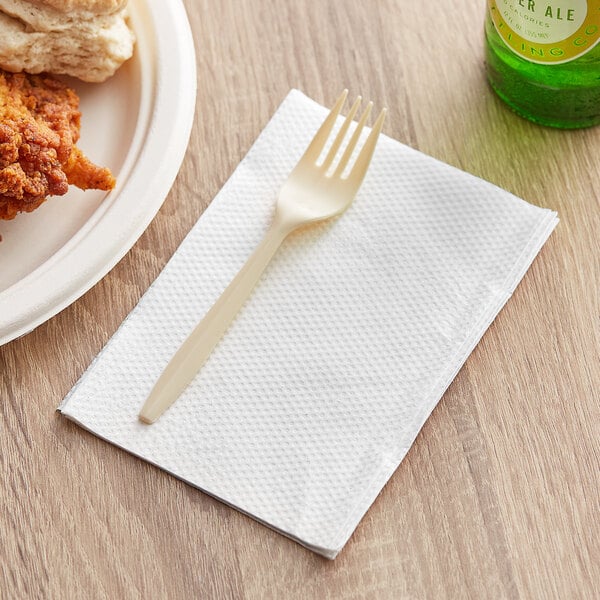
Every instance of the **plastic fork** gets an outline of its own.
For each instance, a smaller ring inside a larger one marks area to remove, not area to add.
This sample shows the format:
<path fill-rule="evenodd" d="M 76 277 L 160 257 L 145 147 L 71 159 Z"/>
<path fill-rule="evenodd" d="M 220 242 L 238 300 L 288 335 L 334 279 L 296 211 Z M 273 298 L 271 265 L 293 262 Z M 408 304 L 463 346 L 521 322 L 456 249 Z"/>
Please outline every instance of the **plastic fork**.
<path fill-rule="evenodd" d="M 141 410 L 138 419 L 147 424 L 154 423 L 181 394 L 198 372 L 249 296 L 262 273 L 285 238 L 300 226 L 331 218 L 343 212 L 352 202 L 366 174 L 385 118 L 386 110 L 381 111 L 347 175 L 346 171 L 372 108 L 372 102 L 368 103 L 338 162 L 334 163 L 361 103 L 361 97 L 357 98 L 332 143 L 323 161 L 319 161 L 347 97 L 346 89 L 338 99 L 280 191 L 272 224 L 253 254 L 175 354 L 157 381 Z"/>

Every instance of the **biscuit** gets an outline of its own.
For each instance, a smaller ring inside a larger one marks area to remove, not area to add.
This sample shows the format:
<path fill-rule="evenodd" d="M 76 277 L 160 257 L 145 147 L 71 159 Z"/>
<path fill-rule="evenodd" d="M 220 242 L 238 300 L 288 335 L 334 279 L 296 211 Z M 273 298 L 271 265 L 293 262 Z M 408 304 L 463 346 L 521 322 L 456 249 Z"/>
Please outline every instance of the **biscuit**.
<path fill-rule="evenodd" d="M 14 72 L 23 71 L 34 74 L 46 72 L 73 76 L 88 82 L 101 82 L 112 76 L 123 63 L 132 56 L 135 38 L 128 21 L 127 0 L 0 0 L 0 68 Z"/>

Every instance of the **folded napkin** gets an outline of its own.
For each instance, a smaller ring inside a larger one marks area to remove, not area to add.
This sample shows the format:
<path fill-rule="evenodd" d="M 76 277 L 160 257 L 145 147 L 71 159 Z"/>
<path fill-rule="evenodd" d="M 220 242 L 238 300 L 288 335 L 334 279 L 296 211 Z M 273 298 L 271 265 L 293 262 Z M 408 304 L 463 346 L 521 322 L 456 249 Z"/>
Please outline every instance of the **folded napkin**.
<path fill-rule="evenodd" d="M 145 295 L 60 406 L 61 413 L 102 438 L 150 462 L 327 557 L 335 557 L 409 449 L 424 422 L 492 320 L 505 303 L 557 223 L 556 213 L 531 205 L 490 184 L 382 136 L 362 188 L 348 210 L 338 218 L 297 231 L 283 243 L 243 309 L 189 388 L 154 426 L 139 423 L 137 413 L 169 359 L 247 259 L 270 224 L 278 191 L 328 111 L 293 89 L 231 177 Z"/>

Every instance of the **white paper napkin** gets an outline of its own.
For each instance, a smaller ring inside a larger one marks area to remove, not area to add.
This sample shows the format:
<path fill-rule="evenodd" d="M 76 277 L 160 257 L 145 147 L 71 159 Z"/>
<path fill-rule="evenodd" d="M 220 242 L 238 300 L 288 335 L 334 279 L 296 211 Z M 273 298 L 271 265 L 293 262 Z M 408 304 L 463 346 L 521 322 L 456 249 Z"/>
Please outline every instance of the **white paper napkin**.
<path fill-rule="evenodd" d="M 368 174 L 353 204 L 340 218 L 294 233 L 281 247 L 248 302 L 190 387 L 156 424 L 149 427 L 138 422 L 137 413 L 168 360 L 244 263 L 268 227 L 279 188 L 303 152 L 328 110 L 294 90 L 290 93 L 249 152 L 154 283 L 61 405 L 61 413 L 99 436 L 156 465 L 329 558 L 335 557 L 407 452 L 419 430 L 466 358 L 517 285 L 557 222 L 556 213 L 533 206 L 492 185 L 382 136 Z"/>

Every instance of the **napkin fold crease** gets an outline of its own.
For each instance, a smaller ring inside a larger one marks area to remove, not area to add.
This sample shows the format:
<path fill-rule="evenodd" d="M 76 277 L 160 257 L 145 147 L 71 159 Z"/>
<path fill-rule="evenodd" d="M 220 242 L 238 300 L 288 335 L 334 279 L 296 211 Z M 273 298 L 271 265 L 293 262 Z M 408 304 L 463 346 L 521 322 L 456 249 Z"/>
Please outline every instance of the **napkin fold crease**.
<path fill-rule="evenodd" d="M 334 559 L 408 451 L 424 423 L 457 372 L 508 299 L 558 222 L 556 212 L 533 206 L 495 186 L 382 136 L 359 194 L 343 216 L 296 232 L 284 242 L 248 301 L 191 385 L 157 423 L 148 427 L 137 420 L 139 409 L 170 358 L 250 255 L 270 223 L 277 193 L 328 111 L 296 90 L 291 91 L 244 159 L 144 296 L 58 408 L 62 414 L 100 437 L 157 466 L 326 557 Z"/>

